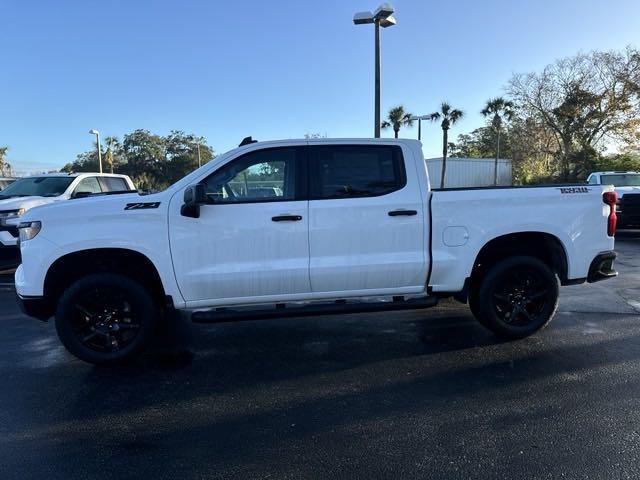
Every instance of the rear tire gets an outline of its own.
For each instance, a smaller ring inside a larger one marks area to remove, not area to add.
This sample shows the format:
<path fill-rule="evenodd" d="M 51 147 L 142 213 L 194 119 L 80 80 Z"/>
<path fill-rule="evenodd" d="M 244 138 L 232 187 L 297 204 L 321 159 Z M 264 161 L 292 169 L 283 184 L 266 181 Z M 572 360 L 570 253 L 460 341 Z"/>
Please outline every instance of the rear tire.
<path fill-rule="evenodd" d="M 558 276 L 544 263 L 537 258 L 526 256 L 514 256 L 501 261 L 487 271 L 470 295 L 470 308 L 480 323 L 499 336 L 513 339 L 526 337 L 544 328 L 551 320 L 557 311 L 560 284 Z"/>
<path fill-rule="evenodd" d="M 136 281 L 119 274 L 101 273 L 86 276 L 73 283 L 63 294 L 58 303 L 55 316 L 55 325 L 59 338 L 69 352 L 83 361 L 98 365 L 111 365 L 130 360 L 146 348 L 151 340 L 158 320 L 159 311 L 148 291 Z"/>

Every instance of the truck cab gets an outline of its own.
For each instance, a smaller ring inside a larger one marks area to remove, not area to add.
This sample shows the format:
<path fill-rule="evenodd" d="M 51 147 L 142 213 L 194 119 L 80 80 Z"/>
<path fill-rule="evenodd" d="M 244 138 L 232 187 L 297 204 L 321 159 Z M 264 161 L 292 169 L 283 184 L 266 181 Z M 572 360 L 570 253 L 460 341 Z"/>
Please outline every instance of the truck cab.
<path fill-rule="evenodd" d="M 613 185 L 618 198 L 616 209 L 618 220 L 618 228 L 640 227 L 640 172 L 632 171 L 604 171 L 591 173 L 587 179 L 588 185 Z"/>

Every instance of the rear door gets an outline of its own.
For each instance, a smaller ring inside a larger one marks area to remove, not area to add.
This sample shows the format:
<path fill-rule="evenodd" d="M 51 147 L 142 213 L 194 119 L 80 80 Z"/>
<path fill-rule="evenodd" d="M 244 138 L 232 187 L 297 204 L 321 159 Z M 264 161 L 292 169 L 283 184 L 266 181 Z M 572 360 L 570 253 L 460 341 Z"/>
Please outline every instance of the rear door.
<path fill-rule="evenodd" d="M 354 295 L 422 291 L 426 285 L 428 234 L 422 196 L 412 153 L 397 144 L 360 144 L 326 145 L 318 144 L 310 147 L 309 164 L 309 232 L 311 288 L 313 292 L 350 292 Z M 405 166 L 405 155 L 410 157 Z"/>

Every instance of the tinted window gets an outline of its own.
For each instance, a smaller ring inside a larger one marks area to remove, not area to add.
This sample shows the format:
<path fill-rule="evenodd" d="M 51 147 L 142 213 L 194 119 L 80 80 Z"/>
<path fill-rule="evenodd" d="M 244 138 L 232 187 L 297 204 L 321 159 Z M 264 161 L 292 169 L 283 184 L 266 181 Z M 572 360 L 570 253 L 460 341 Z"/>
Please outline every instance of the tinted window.
<path fill-rule="evenodd" d="M 102 186 L 102 190 L 108 192 L 121 191 L 125 191 L 130 190 L 129 186 L 124 179 L 116 177 L 100 177 L 99 179 Z"/>
<path fill-rule="evenodd" d="M 311 156 L 311 198 L 321 199 L 375 196 L 383 195 L 402 188 L 406 183 L 401 148 L 394 146 L 363 146 L 323 146 L 315 147 Z"/>
<path fill-rule="evenodd" d="M 607 175 L 602 175 L 601 179 L 602 179 L 601 183 L 606 185 L 610 184 L 616 186 L 640 186 L 640 174 L 611 174 Z"/>
<path fill-rule="evenodd" d="M 17 197 L 22 196 L 57 196 L 62 195 L 73 181 L 75 177 L 58 176 L 60 177 L 29 177 L 20 179 L 7 186 L 0 194 L 0 198 L 5 198 L 9 196 Z"/>
<path fill-rule="evenodd" d="M 593 175 L 595 176 L 591 176 L 588 180 L 588 184 L 597 184 L 597 180 L 598 180 L 597 176 Z"/>
<path fill-rule="evenodd" d="M 75 194 L 82 193 L 101 193 L 101 188 L 99 183 L 96 177 L 87 177 L 80 181 L 76 187 L 74 191 Z"/>
<path fill-rule="evenodd" d="M 209 198 L 217 203 L 228 203 L 270 201 L 282 201 L 295 199 L 295 179 L 297 148 L 285 148 L 283 149 L 271 149 L 252 152 L 224 166 L 209 177 L 204 181 L 206 192 Z"/>

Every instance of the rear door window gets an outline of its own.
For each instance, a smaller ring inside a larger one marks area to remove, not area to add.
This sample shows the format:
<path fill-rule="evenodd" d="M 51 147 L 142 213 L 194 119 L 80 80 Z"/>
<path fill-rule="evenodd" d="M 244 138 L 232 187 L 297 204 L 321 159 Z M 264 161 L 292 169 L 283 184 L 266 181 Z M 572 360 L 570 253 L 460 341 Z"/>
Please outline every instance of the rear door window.
<path fill-rule="evenodd" d="M 313 147 L 310 159 L 310 199 L 330 199 L 360 197 L 369 197 L 385 195 L 400 189 L 406 185 L 406 179 L 401 147 L 388 145 L 334 145 Z"/>

